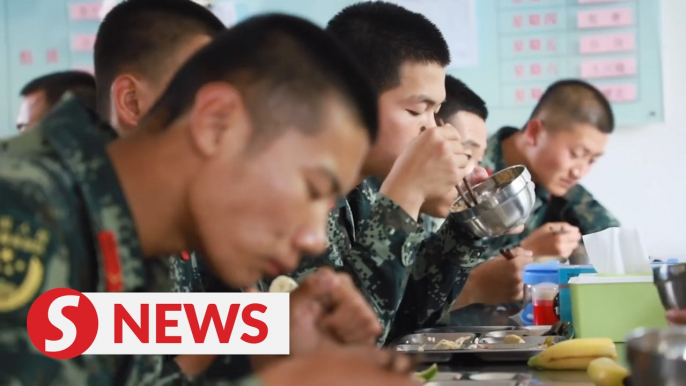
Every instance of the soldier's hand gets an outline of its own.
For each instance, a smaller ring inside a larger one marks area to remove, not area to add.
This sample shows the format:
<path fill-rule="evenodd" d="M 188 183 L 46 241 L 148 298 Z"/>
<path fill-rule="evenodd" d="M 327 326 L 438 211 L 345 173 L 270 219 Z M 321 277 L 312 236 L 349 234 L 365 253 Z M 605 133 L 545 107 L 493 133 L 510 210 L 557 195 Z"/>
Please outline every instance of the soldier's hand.
<path fill-rule="evenodd" d="M 498 256 L 485 262 L 472 270 L 469 276 L 461 294 L 453 309 L 461 308 L 468 305 L 477 303 L 489 305 L 497 305 L 521 300 L 523 296 L 523 283 L 522 279 L 524 266 L 533 262 L 532 252 L 521 248 L 510 249 L 515 258 L 509 260 L 503 256 Z"/>
<path fill-rule="evenodd" d="M 676 325 L 686 326 L 686 309 L 682 309 L 680 310 L 671 310 L 667 311 L 666 316 L 667 319 L 671 324 Z"/>
<path fill-rule="evenodd" d="M 424 130 L 396 160 L 391 171 L 381 187 L 381 192 L 390 198 L 404 209 L 412 218 L 417 219 L 421 207 L 426 200 L 438 199 L 455 190 L 455 186 L 469 173 L 471 150 L 464 150 L 458 130 L 449 125 Z"/>
<path fill-rule="evenodd" d="M 414 367 L 407 357 L 384 350 L 380 350 L 373 348 L 357 348 L 333 346 L 326 349 L 316 351 L 303 356 L 289 358 L 271 367 L 257 373 L 258 377 L 262 380 L 265 386 L 288 386 L 292 385 L 305 386 L 346 386 L 350 385 L 361 386 L 410 386 L 421 385 L 413 376 Z"/>
<path fill-rule="evenodd" d="M 581 239 L 581 234 L 579 229 L 565 222 L 549 223 L 542 226 L 533 232 L 521 242 L 521 246 L 526 249 L 530 250 L 537 256 L 553 255 L 568 258 L 578 246 Z"/>
<path fill-rule="evenodd" d="M 427 200 L 421 207 L 420 212 L 438 218 L 446 218 L 450 213 L 451 208 L 458 198 L 458 192 L 456 188 L 452 188 L 444 195 L 437 198 Z M 488 178 L 488 173 L 484 168 L 476 166 L 472 171 L 467 178 L 469 182 L 472 186 L 484 181 Z"/>
<path fill-rule="evenodd" d="M 381 328 L 378 318 L 347 274 L 337 273 L 325 267 L 307 278 L 302 283 L 291 295 L 291 354 L 296 355 L 310 352 L 319 347 L 322 342 L 330 341 L 342 344 L 373 346 L 381 332 Z"/>

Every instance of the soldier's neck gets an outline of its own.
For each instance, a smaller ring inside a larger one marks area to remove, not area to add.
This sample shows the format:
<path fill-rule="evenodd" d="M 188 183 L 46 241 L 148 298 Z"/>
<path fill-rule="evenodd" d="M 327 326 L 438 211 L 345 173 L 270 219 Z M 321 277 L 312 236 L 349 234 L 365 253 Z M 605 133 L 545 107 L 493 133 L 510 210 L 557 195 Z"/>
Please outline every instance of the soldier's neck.
<path fill-rule="evenodd" d="M 503 160 L 507 168 L 508 167 L 518 165 L 523 165 L 530 169 L 529 163 L 525 154 L 526 145 L 524 136 L 520 133 L 515 133 L 501 142 L 501 148 Z"/>
<path fill-rule="evenodd" d="M 186 174 L 188 160 L 172 152 L 169 146 L 165 146 L 166 139 L 156 135 L 137 132 L 129 137 L 116 140 L 106 148 L 117 174 L 135 223 L 142 250 L 146 257 L 153 257 L 178 253 L 187 250 L 192 243 L 186 228 L 189 224 L 185 196 Z"/>

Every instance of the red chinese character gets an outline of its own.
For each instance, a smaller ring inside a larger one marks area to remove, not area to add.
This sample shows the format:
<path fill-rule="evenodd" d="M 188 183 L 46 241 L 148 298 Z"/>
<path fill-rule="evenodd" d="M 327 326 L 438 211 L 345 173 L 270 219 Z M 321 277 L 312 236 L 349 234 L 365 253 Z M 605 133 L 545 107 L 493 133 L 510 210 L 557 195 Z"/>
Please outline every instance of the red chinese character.
<path fill-rule="evenodd" d="M 557 14 L 555 13 L 547 13 L 545 16 L 545 25 L 557 25 Z"/>
<path fill-rule="evenodd" d="M 617 75 L 621 75 L 625 73 L 626 69 L 625 64 L 622 62 L 617 62 L 615 65 L 615 71 Z"/>
<path fill-rule="evenodd" d="M 526 99 L 526 93 L 525 89 L 517 89 L 515 92 L 515 97 L 517 102 L 524 102 Z"/>
<path fill-rule="evenodd" d="M 592 39 L 590 43 L 591 48 L 594 50 L 594 51 L 599 49 L 600 44 L 598 40 L 596 39 Z"/>
<path fill-rule="evenodd" d="M 25 50 L 20 52 L 20 61 L 21 65 L 32 65 L 33 63 L 32 52 L 27 50 Z"/>
<path fill-rule="evenodd" d="M 530 73 L 533 75 L 541 75 L 542 71 L 542 67 L 540 63 L 532 63 L 530 67 Z"/>
<path fill-rule="evenodd" d="M 536 38 L 529 40 L 529 45 L 531 50 L 534 51 L 540 51 L 541 47 L 541 40 L 537 38 Z"/>
<path fill-rule="evenodd" d="M 55 49 L 49 49 L 46 53 L 46 59 L 47 63 L 58 63 L 58 51 Z"/>
<path fill-rule="evenodd" d="M 601 92 L 604 94 L 607 99 L 612 101 L 613 91 L 612 87 L 608 86 L 607 87 L 603 87 L 601 88 Z"/>
<path fill-rule="evenodd" d="M 522 64 L 519 64 L 515 65 L 515 76 L 518 78 L 520 78 L 524 76 L 524 67 Z"/>
<path fill-rule="evenodd" d="M 597 18 L 596 14 L 592 13 L 590 13 L 589 15 L 588 13 L 588 18 L 589 24 L 596 24 L 597 22 Z"/>
<path fill-rule="evenodd" d="M 619 22 L 621 19 L 621 13 L 617 12 L 613 12 L 612 15 L 612 20 L 615 22 Z"/>
<path fill-rule="evenodd" d="M 541 21 L 540 19 L 540 15 L 538 14 L 530 14 L 529 17 L 529 24 L 532 26 L 539 26 Z"/>
<path fill-rule="evenodd" d="M 614 46 L 617 48 L 622 48 L 624 44 L 624 42 L 623 38 L 619 37 L 614 39 Z"/>
<path fill-rule="evenodd" d="M 516 53 L 522 53 L 524 49 L 524 45 L 522 40 L 516 40 L 514 43 L 514 49 Z"/>
<path fill-rule="evenodd" d="M 600 76 L 603 72 L 602 68 L 598 64 L 594 64 L 592 67 L 592 69 L 591 73 L 597 76 Z"/>
<path fill-rule="evenodd" d="M 538 88 L 535 88 L 531 89 L 531 98 L 537 101 L 541 98 L 542 94 L 542 89 Z"/>
<path fill-rule="evenodd" d="M 101 6 L 101 3 L 99 2 L 95 2 L 90 5 L 90 13 L 91 19 L 97 20 L 99 18 L 99 14 Z"/>
<path fill-rule="evenodd" d="M 515 28 L 522 28 L 523 24 L 523 16 L 521 15 L 515 15 L 513 18 L 513 24 Z"/>
<path fill-rule="evenodd" d="M 550 63 L 547 67 L 547 74 L 552 75 L 559 75 L 559 69 L 556 63 Z"/>
<path fill-rule="evenodd" d="M 549 38 L 546 43 L 546 47 L 547 51 L 557 52 L 557 43 L 556 39 L 552 38 Z"/>
<path fill-rule="evenodd" d="M 615 96 L 615 100 L 621 101 L 624 100 L 624 92 L 623 87 L 615 87 L 614 90 L 616 95 Z"/>

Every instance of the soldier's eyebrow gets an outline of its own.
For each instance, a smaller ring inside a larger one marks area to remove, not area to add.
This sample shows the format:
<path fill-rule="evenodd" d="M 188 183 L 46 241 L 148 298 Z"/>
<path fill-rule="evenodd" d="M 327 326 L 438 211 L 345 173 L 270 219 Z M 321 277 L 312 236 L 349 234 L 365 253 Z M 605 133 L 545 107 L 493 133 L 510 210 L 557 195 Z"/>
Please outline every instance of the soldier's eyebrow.
<path fill-rule="evenodd" d="M 473 140 L 470 139 L 463 142 L 462 143 L 463 147 L 474 148 L 479 148 L 481 147 L 480 144 Z"/>
<path fill-rule="evenodd" d="M 330 183 L 330 192 L 335 195 L 337 199 L 343 198 L 344 194 L 341 183 L 337 176 L 332 170 L 328 168 L 323 166 L 318 167 L 313 170 L 319 174 L 324 175 L 326 179 L 328 179 Z"/>

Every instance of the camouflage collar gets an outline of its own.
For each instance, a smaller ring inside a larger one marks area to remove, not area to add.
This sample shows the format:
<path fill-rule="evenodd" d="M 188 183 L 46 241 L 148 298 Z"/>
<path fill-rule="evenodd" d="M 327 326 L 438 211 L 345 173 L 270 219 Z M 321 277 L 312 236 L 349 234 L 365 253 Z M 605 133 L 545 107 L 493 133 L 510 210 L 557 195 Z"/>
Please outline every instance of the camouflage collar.
<path fill-rule="evenodd" d="M 85 204 L 85 212 L 91 227 L 94 245 L 98 245 L 97 252 L 100 267 L 105 267 L 105 272 L 101 268 L 99 284 L 105 283 L 119 290 L 130 291 L 140 288 L 140 281 L 132 278 L 144 278 L 142 256 L 143 256 L 133 218 L 113 167 L 106 152 L 105 146 L 107 141 L 102 134 L 102 125 L 92 113 L 75 101 L 65 101 L 51 115 L 51 119 L 46 121 L 45 133 L 46 138 L 73 179 L 76 191 Z M 119 267 L 112 272 L 112 254 L 119 263 Z M 103 234 L 108 241 L 103 241 Z"/>

